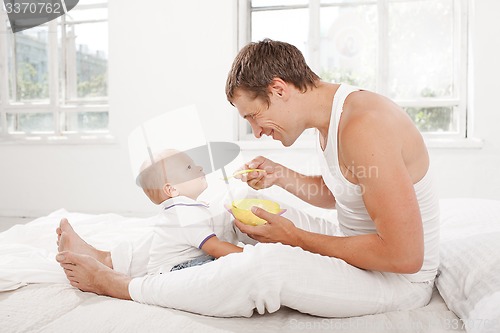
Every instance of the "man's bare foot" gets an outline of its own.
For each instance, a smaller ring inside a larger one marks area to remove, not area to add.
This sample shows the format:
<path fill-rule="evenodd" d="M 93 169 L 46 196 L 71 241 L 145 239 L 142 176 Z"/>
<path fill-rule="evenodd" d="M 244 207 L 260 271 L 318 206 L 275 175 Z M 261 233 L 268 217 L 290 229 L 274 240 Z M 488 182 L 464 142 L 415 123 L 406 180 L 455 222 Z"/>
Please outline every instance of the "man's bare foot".
<path fill-rule="evenodd" d="M 56 259 L 64 269 L 64 271 L 71 285 L 83 291 L 96 293 L 96 294 L 109 296 L 122 299 L 131 299 L 128 289 L 131 278 L 123 274 L 117 272 L 104 265 L 94 258 L 88 255 L 84 255 L 66 251 L 57 254 Z"/>
<path fill-rule="evenodd" d="M 63 218 L 60 223 L 60 226 L 56 230 L 58 237 L 57 243 L 59 252 L 70 251 L 75 253 L 89 256 L 97 260 L 108 267 L 113 269 L 110 253 L 104 251 L 100 251 L 84 241 L 74 230 L 66 218 Z"/>

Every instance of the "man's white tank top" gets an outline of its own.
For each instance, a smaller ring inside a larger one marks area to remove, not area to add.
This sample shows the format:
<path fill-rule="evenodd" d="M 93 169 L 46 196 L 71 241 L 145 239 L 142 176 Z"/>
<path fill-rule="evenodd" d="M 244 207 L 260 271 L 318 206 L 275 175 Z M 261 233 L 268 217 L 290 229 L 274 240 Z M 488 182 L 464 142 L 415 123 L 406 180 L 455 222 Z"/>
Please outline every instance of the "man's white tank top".
<path fill-rule="evenodd" d="M 335 197 L 339 225 L 342 232 L 347 236 L 376 233 L 376 228 L 365 207 L 360 186 L 352 183 L 344 177 L 339 166 L 337 148 L 337 135 L 339 122 L 345 100 L 350 93 L 360 89 L 342 84 L 338 89 L 334 97 L 327 141 L 325 151 L 321 148 L 318 137 L 317 147 L 322 176 L 325 183 Z M 420 271 L 414 274 L 404 274 L 411 282 L 423 282 L 433 280 L 436 275 L 439 262 L 439 223 L 440 219 L 439 200 L 434 186 L 430 167 L 424 177 L 414 185 L 416 195 L 419 205 L 423 225 L 424 239 L 424 262 Z M 412 238 L 415 235 L 407 235 Z"/>

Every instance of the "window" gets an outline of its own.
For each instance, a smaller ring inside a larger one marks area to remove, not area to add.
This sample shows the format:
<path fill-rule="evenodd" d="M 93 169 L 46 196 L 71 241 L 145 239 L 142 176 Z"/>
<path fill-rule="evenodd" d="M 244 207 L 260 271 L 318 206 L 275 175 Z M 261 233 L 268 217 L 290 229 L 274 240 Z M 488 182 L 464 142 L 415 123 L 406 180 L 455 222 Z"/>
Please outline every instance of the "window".
<path fill-rule="evenodd" d="M 289 42 L 301 50 L 310 66 L 323 80 L 349 84 L 377 92 L 389 97 L 403 107 L 426 137 L 466 138 L 467 94 L 467 68 L 468 0 L 270 0 L 240 0 L 239 5 L 239 47 L 251 41 L 258 41 L 267 38 Z M 247 124 L 241 123 L 240 128 L 240 139 L 249 138 L 251 133 Z"/>
<path fill-rule="evenodd" d="M 24 140 L 32 140 L 108 138 L 108 100 L 107 95 L 108 43 L 107 0 L 80 0 L 77 6 L 57 19 L 40 26 L 14 33 L 10 29 L 10 25 L 4 7 L 0 7 L 0 141 Z"/>

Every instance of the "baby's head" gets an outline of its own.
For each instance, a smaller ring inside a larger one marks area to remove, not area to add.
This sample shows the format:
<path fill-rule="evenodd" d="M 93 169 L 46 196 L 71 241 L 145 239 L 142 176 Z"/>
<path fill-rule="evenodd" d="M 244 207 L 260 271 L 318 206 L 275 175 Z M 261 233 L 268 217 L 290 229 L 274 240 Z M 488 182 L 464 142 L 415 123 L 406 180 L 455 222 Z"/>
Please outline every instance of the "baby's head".
<path fill-rule="evenodd" d="M 144 192 L 153 203 L 158 204 L 170 198 L 182 195 L 190 198 L 194 200 L 208 187 L 202 167 L 196 165 L 190 157 L 186 154 L 177 150 L 167 149 L 153 155 L 152 160 L 148 158 L 142 165 L 138 176 L 136 182 L 143 190 Z"/>

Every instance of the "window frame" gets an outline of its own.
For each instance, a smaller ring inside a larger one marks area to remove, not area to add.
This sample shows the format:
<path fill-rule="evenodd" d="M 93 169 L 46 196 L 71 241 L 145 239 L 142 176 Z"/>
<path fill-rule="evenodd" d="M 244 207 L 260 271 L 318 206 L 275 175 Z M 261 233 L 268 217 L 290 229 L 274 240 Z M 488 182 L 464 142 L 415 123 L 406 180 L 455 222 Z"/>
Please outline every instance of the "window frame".
<path fill-rule="evenodd" d="M 4 6 L 0 6 L 0 140 L 0 144 L 24 143 L 114 143 L 114 138 L 110 132 L 110 122 L 108 96 L 95 98 L 67 99 L 66 94 L 72 86 L 76 92 L 76 74 L 71 81 L 68 72 L 76 72 L 76 61 L 71 63 L 68 59 L 67 46 L 65 39 L 69 25 L 109 21 L 109 13 L 106 19 L 66 22 L 65 15 L 42 25 L 48 27 L 47 59 L 48 87 L 48 99 L 41 101 L 34 100 L 17 102 L 10 100 L 8 74 L 9 51 L 7 34 L 11 33 L 6 24 L 8 18 Z M 53 124 L 50 131 L 8 132 L 7 114 L 28 114 L 45 113 L 53 115 Z M 108 125 L 106 129 L 88 131 L 90 130 L 67 131 L 63 129 L 67 125 L 65 121 L 60 120 L 68 115 L 91 112 L 108 112 Z M 108 8 L 108 2 L 89 4 L 80 4 L 74 10 L 83 10 L 99 8 Z M 61 89 L 59 86 L 60 70 L 63 70 Z M 57 32 L 59 27 L 66 27 L 59 32 Z M 60 63 L 64 64 L 61 68 Z"/>
<path fill-rule="evenodd" d="M 308 60 L 308 64 L 316 73 L 320 63 L 320 45 L 321 41 L 319 20 L 321 7 L 342 6 L 377 5 L 378 19 L 378 55 L 376 92 L 388 96 L 387 74 L 389 66 L 388 55 L 389 46 L 388 31 L 389 2 L 410 2 L 418 0 L 367 0 L 350 3 L 339 1 L 322 4 L 320 0 L 309 0 L 308 4 L 300 5 L 288 5 L 259 7 L 255 10 L 251 6 L 251 0 L 238 0 L 238 35 L 237 45 L 239 49 L 251 41 L 251 17 L 253 11 L 258 11 L 309 8 Z M 404 108 L 409 107 L 457 107 L 458 123 L 458 131 L 442 132 L 423 132 L 424 139 L 428 141 L 441 142 L 436 146 L 443 146 L 443 142 L 457 142 L 462 147 L 464 140 L 470 139 L 470 99 L 468 92 L 469 78 L 470 18 L 471 8 L 470 0 L 453 0 L 460 6 L 460 10 L 455 11 L 454 21 L 459 24 L 459 29 L 455 30 L 454 37 L 459 44 L 456 48 L 458 49 L 458 68 L 454 70 L 460 74 L 456 80 L 458 88 L 457 97 L 453 98 L 414 99 L 410 100 L 393 99 L 395 103 Z M 238 119 L 238 139 L 242 141 L 250 141 L 255 140 L 245 120 Z M 304 135 L 297 141 L 312 141 L 312 135 Z M 479 144 L 464 144 L 468 146 L 475 147 Z M 445 148 L 450 145 L 445 143 Z"/>

